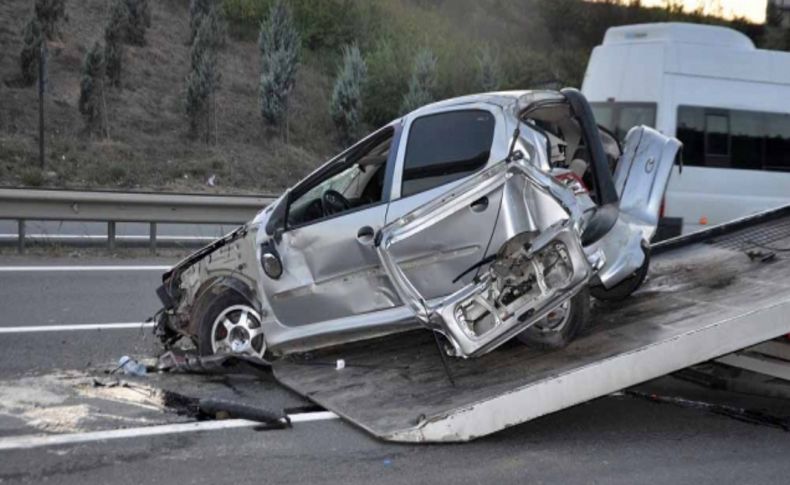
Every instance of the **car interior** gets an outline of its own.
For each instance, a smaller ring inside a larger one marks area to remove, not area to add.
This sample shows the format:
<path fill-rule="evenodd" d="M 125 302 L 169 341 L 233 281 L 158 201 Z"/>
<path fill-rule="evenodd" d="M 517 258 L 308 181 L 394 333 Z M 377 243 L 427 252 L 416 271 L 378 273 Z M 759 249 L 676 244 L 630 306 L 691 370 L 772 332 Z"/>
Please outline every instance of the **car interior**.
<path fill-rule="evenodd" d="M 301 195 L 291 202 L 287 219 L 289 227 L 302 225 L 378 203 L 383 200 L 385 169 L 392 141 L 392 132 L 387 136 L 375 141 L 371 144 L 351 151 L 331 165 L 323 178 L 317 181 Z"/>
<path fill-rule="evenodd" d="M 547 149 L 551 162 L 551 167 L 568 169 L 578 177 L 589 191 L 589 196 L 597 206 L 588 209 L 585 227 L 582 236 L 582 244 L 586 246 L 600 239 L 615 224 L 618 214 L 616 204 L 600 204 L 592 166 L 592 156 L 580 122 L 574 115 L 569 105 L 560 104 L 537 110 L 530 114 L 530 124 L 545 135 L 547 140 Z M 621 154 L 621 148 L 616 138 L 606 130 L 599 127 L 598 131 L 610 173 L 613 174 Z"/>

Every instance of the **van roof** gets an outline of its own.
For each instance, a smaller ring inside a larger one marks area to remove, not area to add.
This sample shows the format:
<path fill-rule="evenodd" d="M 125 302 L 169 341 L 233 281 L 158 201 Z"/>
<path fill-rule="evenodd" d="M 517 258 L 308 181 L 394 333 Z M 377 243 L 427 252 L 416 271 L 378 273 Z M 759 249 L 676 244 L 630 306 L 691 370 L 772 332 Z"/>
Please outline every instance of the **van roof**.
<path fill-rule="evenodd" d="M 603 45 L 628 44 L 652 42 L 709 45 L 728 48 L 732 50 L 755 50 L 755 45 L 745 34 L 729 28 L 717 26 L 675 22 L 677 23 L 655 23 L 630 25 L 610 28 L 606 33 Z"/>

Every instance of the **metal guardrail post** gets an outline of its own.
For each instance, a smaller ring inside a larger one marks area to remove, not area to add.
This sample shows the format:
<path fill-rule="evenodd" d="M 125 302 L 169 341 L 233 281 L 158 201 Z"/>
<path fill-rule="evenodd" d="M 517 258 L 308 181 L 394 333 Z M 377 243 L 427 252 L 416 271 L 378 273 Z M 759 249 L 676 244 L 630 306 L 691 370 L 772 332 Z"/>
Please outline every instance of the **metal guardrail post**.
<path fill-rule="evenodd" d="M 18 252 L 21 254 L 25 252 L 25 241 L 26 233 L 25 235 L 26 225 L 24 219 L 18 219 Z"/>
<path fill-rule="evenodd" d="M 155 222 L 151 222 L 150 225 L 149 238 L 149 242 L 150 252 L 155 255 L 156 251 L 157 228 L 157 224 Z"/>
<path fill-rule="evenodd" d="M 115 221 L 108 221 L 108 236 L 107 241 L 108 249 L 112 250 L 115 248 L 116 230 L 116 225 Z"/>

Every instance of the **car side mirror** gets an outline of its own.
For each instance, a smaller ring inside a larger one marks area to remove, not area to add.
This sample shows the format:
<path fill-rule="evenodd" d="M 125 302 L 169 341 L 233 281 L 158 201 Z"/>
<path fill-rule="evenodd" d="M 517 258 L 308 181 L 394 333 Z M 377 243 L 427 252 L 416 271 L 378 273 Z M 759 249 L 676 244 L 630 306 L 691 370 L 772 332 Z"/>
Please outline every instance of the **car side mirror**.
<path fill-rule="evenodd" d="M 279 242 L 285 230 L 289 197 L 290 197 L 290 191 L 287 191 L 277 202 L 270 215 L 265 228 L 267 235 L 272 236 L 276 242 Z"/>

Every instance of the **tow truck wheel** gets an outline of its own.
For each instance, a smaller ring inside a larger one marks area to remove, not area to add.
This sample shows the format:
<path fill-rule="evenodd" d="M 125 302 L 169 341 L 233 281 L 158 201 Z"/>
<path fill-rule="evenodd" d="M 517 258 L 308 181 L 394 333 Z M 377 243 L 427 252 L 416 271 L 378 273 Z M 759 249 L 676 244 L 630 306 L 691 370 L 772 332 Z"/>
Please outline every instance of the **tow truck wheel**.
<path fill-rule="evenodd" d="M 586 287 L 571 299 L 551 312 L 543 319 L 516 336 L 518 340 L 529 347 L 543 350 L 564 348 L 587 326 L 590 319 L 590 296 L 589 291 Z"/>
<path fill-rule="evenodd" d="M 263 357 L 266 351 L 266 344 L 260 317 L 256 310 L 238 293 L 229 291 L 215 296 L 213 301 L 205 312 L 200 324 L 198 343 L 198 348 L 201 355 L 226 354 L 236 354 Z"/>

